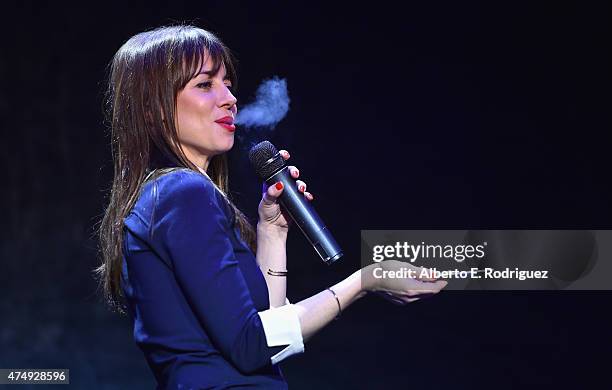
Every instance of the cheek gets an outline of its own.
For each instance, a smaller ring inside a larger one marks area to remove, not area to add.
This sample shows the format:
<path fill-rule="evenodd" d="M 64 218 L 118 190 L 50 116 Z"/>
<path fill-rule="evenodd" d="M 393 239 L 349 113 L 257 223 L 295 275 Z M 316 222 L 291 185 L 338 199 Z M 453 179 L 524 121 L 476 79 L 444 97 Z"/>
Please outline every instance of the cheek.
<path fill-rule="evenodd" d="M 189 128 L 210 122 L 214 107 L 214 100 L 194 93 L 193 95 L 180 97 L 177 101 L 177 123 L 180 130 L 182 128 L 186 130 Z"/>

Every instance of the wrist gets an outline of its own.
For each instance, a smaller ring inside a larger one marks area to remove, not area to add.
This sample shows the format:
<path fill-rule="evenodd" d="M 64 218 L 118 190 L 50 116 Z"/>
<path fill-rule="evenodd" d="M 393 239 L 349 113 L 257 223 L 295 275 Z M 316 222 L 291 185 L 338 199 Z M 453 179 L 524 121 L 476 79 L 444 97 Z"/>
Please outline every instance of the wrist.
<path fill-rule="evenodd" d="M 276 239 L 286 240 L 288 232 L 288 228 L 280 227 L 275 225 L 260 221 L 257 225 L 257 238 L 261 238 Z"/>
<path fill-rule="evenodd" d="M 374 277 L 374 270 L 381 267 L 379 263 L 374 263 L 359 269 L 361 270 L 357 271 L 361 280 L 361 290 L 364 295 L 370 292 L 376 291 L 379 287 L 379 279 Z"/>

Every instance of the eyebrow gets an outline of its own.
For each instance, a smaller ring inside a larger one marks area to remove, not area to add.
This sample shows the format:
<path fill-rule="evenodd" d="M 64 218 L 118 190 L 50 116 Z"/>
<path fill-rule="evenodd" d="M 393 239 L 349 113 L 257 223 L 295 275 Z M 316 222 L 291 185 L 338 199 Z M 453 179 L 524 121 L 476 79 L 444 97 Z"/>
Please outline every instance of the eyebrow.
<path fill-rule="evenodd" d="M 196 76 L 196 77 L 203 74 L 209 76 L 209 77 L 214 76 L 212 70 L 208 70 L 210 71 L 200 71 Z M 230 79 L 229 74 L 228 76 L 227 71 L 223 78 L 223 80 Z"/>

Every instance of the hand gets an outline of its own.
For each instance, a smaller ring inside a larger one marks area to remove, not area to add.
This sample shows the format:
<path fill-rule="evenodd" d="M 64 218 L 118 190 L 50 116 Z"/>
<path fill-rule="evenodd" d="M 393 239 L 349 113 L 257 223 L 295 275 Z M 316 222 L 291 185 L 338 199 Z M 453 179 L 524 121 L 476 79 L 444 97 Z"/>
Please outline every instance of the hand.
<path fill-rule="evenodd" d="M 362 268 L 362 274 L 363 288 L 367 291 L 374 292 L 379 295 L 395 304 L 402 305 L 416 301 L 422 298 L 434 295 L 447 285 L 446 281 L 420 276 L 423 268 L 414 266 L 409 263 L 395 260 L 388 260 L 373 264 Z M 409 276 L 396 278 L 388 277 L 377 278 L 383 275 L 385 271 L 406 274 L 406 270 L 413 270 L 413 278 L 407 277 Z M 379 268 L 382 270 L 376 271 L 376 277 L 374 277 L 374 269 Z"/>
<path fill-rule="evenodd" d="M 278 202 L 278 197 L 283 193 L 282 183 L 277 183 L 270 186 L 264 183 L 263 186 L 263 195 L 258 208 L 259 219 L 258 228 L 269 229 L 267 228 L 279 229 L 286 232 L 290 225 L 290 218 L 280 206 Z M 298 188 L 298 191 L 302 192 L 307 200 L 312 201 L 314 197 L 311 193 L 306 191 L 307 186 L 306 183 L 300 180 L 296 180 L 296 184 Z M 299 170 L 294 166 L 288 166 L 291 176 L 295 179 L 299 178 Z M 290 154 L 285 150 L 278 151 L 284 160 L 289 160 Z M 276 186 L 280 184 L 280 189 Z"/>

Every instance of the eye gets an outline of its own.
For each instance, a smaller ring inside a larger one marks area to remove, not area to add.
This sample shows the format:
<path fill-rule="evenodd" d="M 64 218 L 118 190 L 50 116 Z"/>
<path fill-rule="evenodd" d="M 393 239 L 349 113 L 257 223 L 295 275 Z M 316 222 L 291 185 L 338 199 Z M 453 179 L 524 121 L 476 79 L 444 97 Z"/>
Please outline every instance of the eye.
<path fill-rule="evenodd" d="M 212 86 L 212 82 L 210 81 L 206 81 L 199 83 L 195 86 L 198 88 L 204 89 L 207 90 L 211 88 Z"/>
<path fill-rule="evenodd" d="M 226 79 L 224 83 L 227 88 L 231 91 L 233 91 L 233 87 L 231 81 L 227 80 Z"/>

